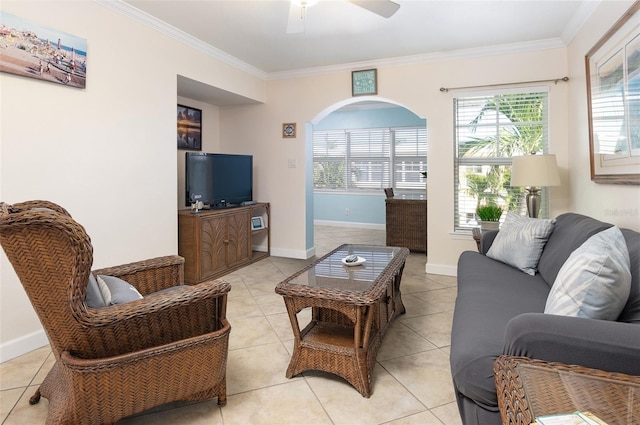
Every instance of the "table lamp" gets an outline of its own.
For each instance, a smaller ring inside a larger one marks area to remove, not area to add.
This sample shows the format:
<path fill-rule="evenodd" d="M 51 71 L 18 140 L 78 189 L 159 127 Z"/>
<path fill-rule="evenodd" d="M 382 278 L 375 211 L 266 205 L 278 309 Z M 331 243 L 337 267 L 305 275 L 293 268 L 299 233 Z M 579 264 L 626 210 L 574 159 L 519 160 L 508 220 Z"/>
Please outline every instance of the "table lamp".
<path fill-rule="evenodd" d="M 556 186 L 560 185 L 560 179 L 555 155 L 534 155 L 516 156 L 512 157 L 511 186 L 524 186 L 526 189 L 526 200 L 528 215 L 532 218 L 537 218 L 540 210 L 540 187 L 547 186 Z"/>

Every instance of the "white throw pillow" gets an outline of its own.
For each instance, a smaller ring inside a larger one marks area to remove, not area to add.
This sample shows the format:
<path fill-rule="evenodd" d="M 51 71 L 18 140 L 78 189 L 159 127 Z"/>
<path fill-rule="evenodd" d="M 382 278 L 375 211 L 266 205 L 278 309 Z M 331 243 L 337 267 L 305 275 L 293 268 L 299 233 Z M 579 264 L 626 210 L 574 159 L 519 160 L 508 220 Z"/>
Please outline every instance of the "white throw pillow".
<path fill-rule="evenodd" d="M 631 285 L 630 259 L 625 239 L 619 228 L 614 226 L 592 236 L 571 254 L 559 271 L 548 297 L 544 313 L 607 320 L 616 320 L 623 309 L 629 296 Z"/>
<path fill-rule="evenodd" d="M 100 291 L 104 299 L 105 305 L 112 305 L 121 304 L 137 300 L 138 299 L 142 299 L 143 297 L 135 288 L 127 282 L 114 276 L 98 275 L 97 280 Z"/>
<path fill-rule="evenodd" d="M 512 212 L 508 212 L 506 218 L 486 255 L 490 258 L 497 260 L 517 268 L 522 271 L 530 275 L 534 275 L 537 271 L 537 266 L 544 247 L 554 228 L 555 220 L 547 219 L 540 219 L 525 217 Z"/>

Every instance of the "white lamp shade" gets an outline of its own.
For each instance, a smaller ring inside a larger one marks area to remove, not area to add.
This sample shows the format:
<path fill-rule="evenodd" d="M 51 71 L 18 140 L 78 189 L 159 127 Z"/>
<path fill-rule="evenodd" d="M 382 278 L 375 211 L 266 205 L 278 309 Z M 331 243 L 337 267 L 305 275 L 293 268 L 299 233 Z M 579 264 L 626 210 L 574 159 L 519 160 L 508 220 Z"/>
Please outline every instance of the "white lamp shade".
<path fill-rule="evenodd" d="M 512 157 L 511 186 L 537 187 L 548 186 L 556 186 L 560 185 L 560 179 L 555 155 L 534 155 L 516 156 Z"/>

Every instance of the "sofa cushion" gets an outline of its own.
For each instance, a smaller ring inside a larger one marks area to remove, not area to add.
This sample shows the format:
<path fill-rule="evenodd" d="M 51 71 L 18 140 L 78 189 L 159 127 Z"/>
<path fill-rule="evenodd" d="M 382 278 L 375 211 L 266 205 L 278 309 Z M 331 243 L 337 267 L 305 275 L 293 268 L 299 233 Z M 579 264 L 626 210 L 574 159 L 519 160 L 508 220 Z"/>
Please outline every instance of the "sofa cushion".
<path fill-rule="evenodd" d="M 508 322 L 514 317 L 527 312 L 542 312 L 550 289 L 539 275 L 531 276 L 503 263 L 491 259 L 477 252 L 468 251 L 461 254 L 458 264 L 458 289 L 451 336 L 451 346 L 450 357 L 452 377 L 457 390 L 487 409 L 496 409 L 497 399 L 492 369 L 494 360 L 503 352 L 504 338 L 504 331 Z"/>
<path fill-rule="evenodd" d="M 606 320 L 614 320 L 618 318 L 628 299 L 631 285 L 631 276 L 628 251 L 624 237 L 619 228 L 614 226 L 595 235 L 590 238 L 572 253 L 560 270 L 549 294 L 545 308 L 545 313 Z"/>
<path fill-rule="evenodd" d="M 566 213 L 557 217 L 553 233 L 551 234 L 538 263 L 538 271 L 546 282 L 551 287 L 555 280 L 559 271 L 573 251 L 579 247 L 588 239 L 595 234 L 612 226 L 611 224 L 605 223 L 583 215 L 572 213 Z"/>
<path fill-rule="evenodd" d="M 530 275 L 534 275 L 537 270 L 537 265 L 546 243 L 554 228 L 554 220 L 544 219 L 535 219 L 522 216 L 512 212 L 509 212 L 501 228 L 486 255 L 491 258 L 508 264 Z"/>
<path fill-rule="evenodd" d="M 630 260 L 630 268 L 632 275 L 631 286 L 628 300 L 622 312 L 617 320 L 623 322 L 636 323 L 640 324 L 640 233 L 629 229 L 621 229 L 626 241 L 628 251 Z"/>

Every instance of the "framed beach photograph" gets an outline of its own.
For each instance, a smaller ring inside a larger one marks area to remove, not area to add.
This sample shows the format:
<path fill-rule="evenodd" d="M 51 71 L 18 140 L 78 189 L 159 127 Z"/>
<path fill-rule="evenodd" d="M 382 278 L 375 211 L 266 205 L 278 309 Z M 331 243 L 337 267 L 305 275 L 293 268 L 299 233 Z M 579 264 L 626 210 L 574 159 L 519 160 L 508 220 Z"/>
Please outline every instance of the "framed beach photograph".
<path fill-rule="evenodd" d="M 202 151 L 202 110 L 183 105 L 177 105 L 177 149 Z"/>
<path fill-rule="evenodd" d="M 57 30 L 46 27 L 0 10 L 0 71 L 7 73 L 79 88 L 86 88 L 87 56 L 87 43 L 86 39 Z"/>
<path fill-rule="evenodd" d="M 591 172 L 591 180 L 597 183 L 622 184 L 640 184 L 640 1 L 636 1 L 631 7 L 585 56 L 587 80 L 587 91 Z"/>

